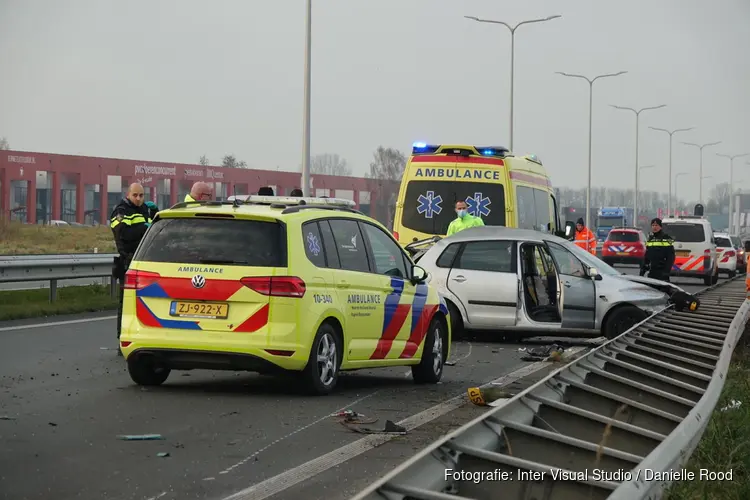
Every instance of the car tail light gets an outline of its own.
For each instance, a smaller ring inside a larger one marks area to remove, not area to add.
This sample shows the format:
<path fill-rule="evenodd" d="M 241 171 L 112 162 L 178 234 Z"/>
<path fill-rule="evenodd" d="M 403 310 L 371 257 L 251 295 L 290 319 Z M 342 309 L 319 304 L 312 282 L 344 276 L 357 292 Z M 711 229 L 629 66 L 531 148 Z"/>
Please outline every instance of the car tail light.
<path fill-rule="evenodd" d="M 705 249 L 704 252 L 705 255 L 709 255 L 710 253 L 710 249 Z"/>
<path fill-rule="evenodd" d="M 265 295 L 279 297 L 293 297 L 300 298 L 304 296 L 306 291 L 306 285 L 304 281 L 298 277 L 278 276 L 272 277 L 243 277 L 240 281 L 243 285 L 258 293 Z"/>
<path fill-rule="evenodd" d="M 398 241 L 399 239 L 399 233 L 397 231 L 393 231 L 393 235 L 396 240 Z"/>
<path fill-rule="evenodd" d="M 735 251 L 731 250 L 729 250 L 724 253 L 725 258 L 726 257 L 733 257 L 736 255 Z"/>
<path fill-rule="evenodd" d="M 124 283 L 124 289 L 139 290 L 144 288 L 156 282 L 160 279 L 160 275 L 158 273 L 131 269 L 126 272 Z"/>

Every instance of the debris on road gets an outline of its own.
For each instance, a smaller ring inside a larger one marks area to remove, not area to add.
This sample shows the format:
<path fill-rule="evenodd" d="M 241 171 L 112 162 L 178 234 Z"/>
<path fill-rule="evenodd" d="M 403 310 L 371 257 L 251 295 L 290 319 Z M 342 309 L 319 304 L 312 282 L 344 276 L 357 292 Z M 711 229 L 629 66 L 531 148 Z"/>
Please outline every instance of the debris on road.
<path fill-rule="evenodd" d="M 229 411 L 231 412 L 227 412 L 220 415 L 220 417 L 224 417 L 233 415 L 237 415 L 241 413 L 238 411 Z"/>
<path fill-rule="evenodd" d="M 329 415 L 333 417 L 339 418 L 340 423 L 345 424 L 371 424 L 377 422 L 378 419 L 374 419 L 367 421 L 363 420 L 366 416 L 355 411 L 351 410 L 344 410 L 333 414 Z"/>
<path fill-rule="evenodd" d="M 730 410 L 738 409 L 742 404 L 742 402 L 738 400 L 733 399 L 729 404 L 720 409 L 720 411 L 724 412 Z"/>
<path fill-rule="evenodd" d="M 161 440 L 165 438 L 160 434 L 145 434 L 143 435 L 119 435 L 117 439 L 128 441 L 133 441 L 154 440 Z"/>
<path fill-rule="evenodd" d="M 48 422 L 48 425 L 55 427 L 59 424 L 52 422 Z"/>
<path fill-rule="evenodd" d="M 470 401 L 477 406 L 490 406 L 495 401 L 512 397 L 512 394 L 498 387 L 489 387 L 485 388 L 475 387 L 470 387 L 467 391 Z"/>
<path fill-rule="evenodd" d="M 158 454 L 157 452 L 157 457 L 163 458 L 165 457 L 169 457 L 170 455 L 170 453 L 168 452 L 159 452 Z"/>
<path fill-rule="evenodd" d="M 561 361 L 563 353 L 565 349 L 564 347 L 558 344 L 552 344 L 550 345 L 526 349 L 526 355 L 521 358 L 524 361 Z"/>
<path fill-rule="evenodd" d="M 386 420 L 384 428 L 381 430 L 362 427 L 356 427 L 357 423 L 355 422 L 347 422 L 345 419 L 339 422 L 349 429 L 355 432 L 365 434 L 391 434 L 406 435 L 407 433 L 406 428 L 393 422 L 390 420 Z"/>
<path fill-rule="evenodd" d="M 16 418 L 11 416 L 3 415 L 4 416 L 0 416 L 0 420 L 8 420 L 6 421 L 16 420 Z"/>
<path fill-rule="evenodd" d="M 443 364 L 445 364 L 445 366 L 455 366 L 456 364 L 456 362 L 454 361 L 447 361 Z"/>

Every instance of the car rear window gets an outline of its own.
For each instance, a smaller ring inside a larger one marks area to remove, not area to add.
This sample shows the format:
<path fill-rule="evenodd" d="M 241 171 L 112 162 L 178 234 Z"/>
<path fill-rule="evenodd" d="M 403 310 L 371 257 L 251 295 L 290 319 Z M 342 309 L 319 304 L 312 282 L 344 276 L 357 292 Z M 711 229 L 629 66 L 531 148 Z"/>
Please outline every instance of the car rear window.
<path fill-rule="evenodd" d="M 723 247 L 729 248 L 733 247 L 732 243 L 729 238 L 723 237 L 715 237 L 716 241 L 716 246 L 725 248 Z"/>
<path fill-rule="evenodd" d="M 211 218 L 164 218 L 156 221 L 146 234 L 134 258 L 138 261 L 161 262 L 188 264 L 208 264 L 265 267 L 286 267 L 287 259 L 286 254 L 285 231 L 282 225 L 277 222 Z"/>
<path fill-rule="evenodd" d="M 687 243 L 697 243 L 706 241 L 703 225 L 690 223 L 664 223 L 662 227 L 664 231 L 676 241 Z"/>
<path fill-rule="evenodd" d="M 640 241 L 639 233 L 635 232 L 615 231 L 611 231 L 609 234 L 608 239 L 615 242 L 636 242 Z"/>

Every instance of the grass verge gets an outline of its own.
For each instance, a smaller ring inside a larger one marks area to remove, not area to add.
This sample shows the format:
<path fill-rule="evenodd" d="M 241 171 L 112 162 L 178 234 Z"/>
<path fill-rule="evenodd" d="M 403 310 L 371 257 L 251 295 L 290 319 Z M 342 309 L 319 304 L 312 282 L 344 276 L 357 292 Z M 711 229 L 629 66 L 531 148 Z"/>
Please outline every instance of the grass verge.
<path fill-rule="evenodd" d="M 722 394 L 701 440 L 688 463 L 686 469 L 695 473 L 696 480 L 674 483 L 664 495 L 664 500 L 704 500 L 708 499 L 735 500 L 750 500 L 750 342 L 749 333 L 747 329 L 735 350 Z M 711 472 L 732 472 L 732 481 L 717 481 L 699 480 L 701 468 Z M 729 408 L 734 400 L 742 403 L 739 407 Z"/>
<path fill-rule="evenodd" d="M 106 226 L 84 227 L 62 227 L 27 224 L 0 218 L 0 255 L 60 254 L 65 253 L 93 253 L 95 248 L 100 253 L 116 253 L 115 246 L 111 230 Z"/>
<path fill-rule="evenodd" d="M 56 302 L 49 303 L 49 289 L 0 291 L 0 321 L 42 317 L 65 314 L 70 314 L 117 309 L 117 299 L 110 298 L 110 289 L 108 285 L 89 285 L 58 288 Z"/>

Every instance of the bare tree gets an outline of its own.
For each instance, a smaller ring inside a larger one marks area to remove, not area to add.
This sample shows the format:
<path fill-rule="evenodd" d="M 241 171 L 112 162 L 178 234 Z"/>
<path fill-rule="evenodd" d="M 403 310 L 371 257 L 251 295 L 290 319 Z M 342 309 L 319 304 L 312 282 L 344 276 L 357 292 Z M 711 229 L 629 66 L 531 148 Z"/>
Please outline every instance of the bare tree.
<path fill-rule="evenodd" d="M 248 168 L 246 162 L 237 160 L 233 154 L 228 154 L 223 157 L 222 162 L 222 166 L 228 168 Z"/>
<path fill-rule="evenodd" d="M 208 166 L 210 165 L 209 160 L 206 155 L 202 155 L 199 160 L 199 164 L 203 166 Z"/>
<path fill-rule="evenodd" d="M 0 150 L 8 150 L 11 148 L 10 147 L 9 143 L 5 137 L 0 137 Z"/>
<path fill-rule="evenodd" d="M 370 164 L 370 170 L 366 175 L 369 191 L 377 193 L 379 205 L 384 208 L 384 220 L 380 220 L 388 227 L 392 227 L 397 196 L 407 160 L 405 154 L 396 149 L 379 146 L 373 155 L 373 160 Z"/>
<path fill-rule="evenodd" d="M 726 208 L 728 213 L 729 200 L 730 194 L 730 188 L 728 183 L 718 183 L 712 188 L 711 193 L 711 198 L 708 204 L 715 202 L 717 206 L 715 212 L 722 212 L 722 208 Z"/>
<path fill-rule="evenodd" d="M 346 176 L 352 176 L 352 170 L 348 165 L 346 160 L 342 158 L 337 154 L 324 153 L 319 155 L 314 156 L 311 160 L 310 171 L 312 174 L 323 175 Z"/>

